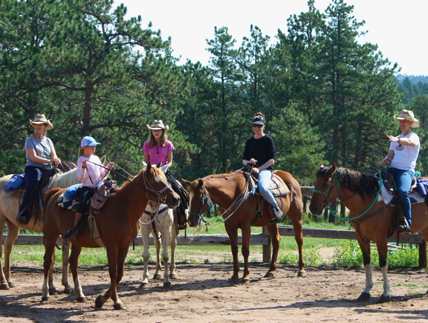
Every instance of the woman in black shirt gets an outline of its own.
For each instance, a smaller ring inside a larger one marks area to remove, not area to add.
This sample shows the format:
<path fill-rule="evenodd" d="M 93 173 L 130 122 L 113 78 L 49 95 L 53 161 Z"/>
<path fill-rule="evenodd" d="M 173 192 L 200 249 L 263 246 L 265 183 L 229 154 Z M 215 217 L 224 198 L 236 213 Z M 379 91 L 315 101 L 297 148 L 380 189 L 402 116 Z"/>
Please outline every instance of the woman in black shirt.
<path fill-rule="evenodd" d="M 252 164 L 254 165 L 253 170 L 258 173 L 258 183 L 259 191 L 262 196 L 272 207 L 274 218 L 270 221 L 273 223 L 281 221 L 283 214 L 278 205 L 273 195 L 268 189 L 270 180 L 272 176 L 272 165 L 274 164 L 275 152 L 275 146 L 272 138 L 264 133 L 265 125 L 265 117 L 260 111 L 254 115 L 252 124 L 255 135 L 247 139 L 244 152 L 243 161 L 243 165 Z"/>

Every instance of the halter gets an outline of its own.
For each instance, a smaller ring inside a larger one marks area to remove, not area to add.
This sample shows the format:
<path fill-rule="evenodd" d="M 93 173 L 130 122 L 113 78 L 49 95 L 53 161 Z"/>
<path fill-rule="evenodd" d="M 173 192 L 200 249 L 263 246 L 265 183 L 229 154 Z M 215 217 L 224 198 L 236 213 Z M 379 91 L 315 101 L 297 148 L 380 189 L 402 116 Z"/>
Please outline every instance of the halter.
<path fill-rule="evenodd" d="M 347 218 L 341 217 L 337 215 L 337 211 L 333 209 L 330 205 L 329 198 L 328 198 L 331 192 L 334 185 L 335 181 L 336 180 L 338 187 L 338 196 L 335 200 L 340 198 L 340 183 L 337 174 L 337 168 L 335 171 L 333 180 L 331 184 L 327 190 L 323 192 L 323 191 L 318 190 L 314 189 L 313 192 L 322 194 L 326 196 L 326 201 L 321 204 L 323 204 L 327 203 L 327 207 L 329 208 L 331 214 L 335 217 L 342 220 L 347 221 L 351 221 L 356 220 L 360 218 L 366 214 L 373 206 L 377 200 L 382 188 L 383 182 L 382 177 L 382 173 L 381 173 L 383 166 L 379 172 L 380 181 L 380 185 L 379 190 L 377 193 L 375 198 L 372 203 L 368 208 L 368 209 L 361 214 L 356 217 L 351 218 Z M 351 197 L 355 195 L 355 194 L 351 196 L 349 196 Z M 349 197 L 347 198 L 343 200 L 345 200 L 349 198 Z"/>
<path fill-rule="evenodd" d="M 166 197 L 163 197 L 162 199 L 161 194 L 163 193 L 167 190 L 171 188 L 171 186 L 169 185 L 165 186 L 164 188 L 159 191 L 156 191 L 152 186 L 146 179 L 146 171 L 144 171 L 143 176 L 144 182 L 146 189 L 146 196 L 150 201 L 149 192 L 154 195 L 157 200 L 158 204 L 160 202 L 165 205 Z"/>
<path fill-rule="evenodd" d="M 204 212 L 209 208 L 210 211 L 211 211 L 214 205 L 214 204 L 211 199 L 208 195 L 205 185 L 202 186 L 203 189 L 203 193 L 201 197 L 200 196 L 201 204 L 200 208 L 198 212 L 199 213 L 193 213 L 189 212 L 189 215 L 198 216 L 199 218 L 202 214 Z M 208 207 L 207 209 L 204 209 L 205 206 Z M 212 205 L 209 205 L 210 204 Z"/>

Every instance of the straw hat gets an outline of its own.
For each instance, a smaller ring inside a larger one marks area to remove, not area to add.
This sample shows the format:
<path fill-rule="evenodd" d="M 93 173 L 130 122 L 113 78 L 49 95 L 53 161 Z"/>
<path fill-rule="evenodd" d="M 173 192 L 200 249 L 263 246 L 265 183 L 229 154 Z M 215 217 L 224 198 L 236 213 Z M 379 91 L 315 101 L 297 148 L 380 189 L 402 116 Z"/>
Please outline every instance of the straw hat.
<path fill-rule="evenodd" d="M 169 129 L 169 125 L 165 126 L 164 125 L 162 121 L 163 120 L 155 120 L 150 127 L 147 123 L 148 130 L 163 130 L 167 131 Z"/>
<path fill-rule="evenodd" d="M 420 121 L 414 117 L 414 115 L 413 111 L 409 110 L 403 110 L 400 115 L 396 114 L 393 117 L 399 120 L 408 120 L 412 122 L 411 128 L 415 128 L 420 126 Z"/>
<path fill-rule="evenodd" d="M 30 124 L 34 127 L 35 124 L 45 124 L 46 126 L 46 130 L 49 130 L 53 128 L 53 127 L 50 121 L 47 119 L 46 118 L 44 114 L 37 114 L 35 118 L 34 117 L 34 121 L 32 120 L 30 120 Z"/>

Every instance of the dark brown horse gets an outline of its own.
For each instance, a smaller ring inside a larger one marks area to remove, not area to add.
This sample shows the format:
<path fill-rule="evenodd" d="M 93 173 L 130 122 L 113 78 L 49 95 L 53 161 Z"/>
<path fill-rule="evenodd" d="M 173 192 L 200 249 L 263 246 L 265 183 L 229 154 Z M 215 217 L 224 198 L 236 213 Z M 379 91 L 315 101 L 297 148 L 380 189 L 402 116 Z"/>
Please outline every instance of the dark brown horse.
<path fill-rule="evenodd" d="M 136 238 L 138 231 L 138 221 L 147 206 L 149 199 L 165 203 L 171 208 L 177 207 L 180 198 L 170 187 L 163 172 L 149 164 L 133 179 L 133 183 L 128 182 L 119 189 L 111 193 L 100 213 L 94 214 L 99 233 L 106 248 L 111 286 L 104 294 L 97 297 L 95 304 L 96 308 L 101 308 L 110 297 L 114 302 L 114 309 L 125 309 L 123 303 L 118 299 L 117 287 L 123 275 L 125 259 L 127 255 L 129 246 Z M 64 236 L 73 225 L 75 212 L 60 207 L 56 204 L 56 200 L 65 190 L 52 189 L 49 193 L 45 212 L 44 239 L 45 250 L 44 261 L 44 279 L 42 300 L 48 300 L 49 296 L 47 285 L 47 278 L 52 269 L 52 260 L 56 241 L 59 235 Z M 78 257 L 83 247 L 96 248 L 100 246 L 90 237 L 91 233 L 89 226 L 85 224 L 77 240 L 70 238 L 72 245 L 72 250 L 69 261 L 75 285 L 75 294 L 78 301 L 84 301 L 85 299 L 78 277 Z"/>
<path fill-rule="evenodd" d="M 247 189 L 247 182 L 243 172 L 236 172 L 231 174 L 211 175 L 191 182 L 183 180 L 189 187 L 189 198 L 190 202 L 189 219 L 190 226 L 194 227 L 201 223 L 201 214 L 208 209 L 212 202 L 227 210 L 233 205 L 238 205 L 230 212 L 223 215 L 225 219 L 233 212 L 232 216 L 225 222 L 225 227 L 230 239 L 234 269 L 232 279 L 234 283 L 240 282 L 239 277 L 238 248 L 238 227 L 242 231 L 242 254 L 244 258 L 244 271 L 242 282 L 249 282 L 250 271 L 248 263 L 250 238 L 251 238 L 251 226 L 266 226 L 272 241 L 273 251 L 269 270 L 265 277 L 273 277 L 277 266 L 277 260 L 280 241 L 280 237 L 277 224 L 271 224 L 271 208 L 266 202 L 262 202 L 262 215 L 258 220 L 252 223 L 256 216 L 259 196 L 251 195 L 239 205 L 239 198 L 244 196 Z M 276 199 L 282 211 L 290 217 L 295 231 L 295 237 L 299 252 L 299 276 L 305 275 L 302 246 L 303 245 L 302 222 L 303 207 L 301 190 L 299 184 L 290 173 L 283 171 L 275 171 L 276 175 L 280 176 L 289 188 L 291 193 Z"/>
<path fill-rule="evenodd" d="M 394 214 L 396 210 L 396 206 L 387 206 L 384 201 L 378 198 L 380 187 L 377 179 L 373 176 L 343 168 L 337 168 L 335 164 L 330 167 L 323 167 L 317 172 L 314 187 L 314 193 L 311 200 L 310 209 L 314 215 L 320 215 L 325 207 L 338 198 L 350 210 L 349 219 L 355 219 L 350 222 L 356 233 L 356 237 L 362 251 L 366 276 L 366 285 L 358 300 L 370 300 L 370 291 L 373 285 L 371 271 L 370 242 L 376 243 L 379 256 L 379 262 L 383 278 L 383 293 L 380 301 L 387 301 L 391 299 L 390 292 L 390 286 L 387 275 L 387 237 L 391 227 Z M 428 241 L 428 211 L 426 203 L 412 204 L 412 233 L 422 231 L 424 239 Z M 398 235 L 394 230 L 393 237 Z"/>

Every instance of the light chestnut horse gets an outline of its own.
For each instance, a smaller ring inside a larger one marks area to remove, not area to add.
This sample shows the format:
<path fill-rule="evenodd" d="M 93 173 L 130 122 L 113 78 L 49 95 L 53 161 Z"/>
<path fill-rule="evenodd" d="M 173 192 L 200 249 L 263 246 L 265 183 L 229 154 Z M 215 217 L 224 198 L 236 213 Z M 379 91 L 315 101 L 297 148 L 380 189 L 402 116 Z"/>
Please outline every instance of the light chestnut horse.
<path fill-rule="evenodd" d="M 138 221 L 147 206 L 149 199 L 165 203 L 172 209 L 179 204 L 179 197 L 170 187 L 163 172 L 149 163 L 131 182 L 127 182 L 119 189 L 112 191 L 107 201 L 99 213 L 94 214 L 96 224 L 101 238 L 105 246 L 108 260 L 109 273 L 111 282 L 110 287 L 104 294 L 97 297 L 95 303 L 96 309 L 100 309 L 109 298 L 113 299 L 115 309 L 124 309 L 125 307 L 118 297 L 117 286 L 123 277 L 125 260 L 130 245 L 136 238 L 138 231 Z M 66 190 L 52 189 L 47 198 L 45 214 L 44 237 L 45 252 L 44 259 L 44 281 L 42 289 L 42 301 L 49 300 L 48 277 L 52 270 L 53 258 L 56 241 L 59 235 L 64 236 L 74 224 L 75 212 L 61 207 L 56 204 L 57 199 Z M 78 257 L 83 247 L 98 248 L 99 246 L 91 237 L 91 231 L 87 223 L 81 230 L 78 239 L 69 238 L 72 245 L 72 250 L 69 262 L 75 285 L 75 293 L 77 300 L 81 302 L 85 301 L 85 296 L 82 291 L 78 275 Z"/>
<path fill-rule="evenodd" d="M 147 286 L 149 278 L 148 273 L 148 263 L 150 258 L 149 245 L 149 235 L 152 234 L 156 250 L 156 270 L 153 279 L 161 279 L 161 275 L 162 265 L 160 259 L 160 246 L 162 241 L 162 257 L 164 264 L 164 287 L 168 289 L 171 285 L 170 279 L 176 279 L 175 250 L 177 243 L 177 238 L 179 230 L 177 225 L 174 221 L 173 209 L 168 208 L 168 206 L 163 204 L 159 204 L 153 201 L 150 201 L 144 213 L 140 219 L 140 230 L 144 246 L 144 250 L 142 255 L 144 262 L 144 268 L 143 279 L 140 288 Z M 171 261 L 169 267 L 168 264 L 169 260 L 168 245 L 171 247 Z"/>
<path fill-rule="evenodd" d="M 248 283 L 250 271 L 248 262 L 251 233 L 251 226 L 266 226 L 271 238 L 273 250 L 270 267 L 265 277 L 269 278 L 273 277 L 277 266 L 277 260 L 280 242 L 280 236 L 277 225 L 270 222 L 272 217 L 271 208 L 266 202 L 262 203 L 262 216 L 252 225 L 253 218 L 255 220 L 259 197 L 253 194 L 240 204 L 236 201 L 245 195 L 247 188 L 246 178 L 242 172 L 237 172 L 228 174 L 212 175 L 190 182 L 182 179 L 189 187 L 189 221 L 191 228 L 201 224 L 201 216 L 210 206 L 212 202 L 227 210 L 233 205 L 239 205 L 222 216 L 226 219 L 230 213 L 235 212 L 225 223 L 225 227 L 230 240 L 233 262 L 233 271 L 232 282 L 239 283 L 238 242 L 238 227 L 242 231 L 242 254 L 244 258 L 244 272 L 241 282 Z M 303 210 L 302 195 L 299 183 L 290 173 L 280 170 L 273 172 L 284 180 L 291 193 L 277 199 L 278 205 L 284 214 L 288 215 L 292 222 L 298 247 L 299 259 L 299 276 L 304 276 L 305 274 L 302 245 L 303 247 L 302 218 Z"/>
<path fill-rule="evenodd" d="M 2 263 L 2 245 L 0 245 L 0 289 L 8 289 L 14 286 L 11 275 L 10 266 L 10 256 L 15 242 L 18 236 L 20 228 L 37 232 L 43 232 L 43 218 L 35 223 L 35 216 L 33 216 L 29 223 L 25 225 L 17 221 L 16 219 L 23 196 L 24 192 L 15 192 L 12 196 L 10 191 L 4 191 L 4 187 L 7 182 L 13 175 L 6 175 L 0 179 L 0 227 L 2 231 L 6 222 L 8 230 L 4 245 L 5 260 L 4 269 Z M 72 167 L 74 169 L 64 173 L 60 173 L 56 174 L 51 187 L 59 187 L 63 188 L 68 187 L 79 182 L 76 175 L 76 165 L 70 162 L 63 162 L 60 169 L 68 170 Z M 69 245 L 65 244 L 63 250 L 63 270 L 62 283 L 65 288 L 64 293 L 71 293 L 71 288 L 68 283 L 68 265 Z M 55 293 L 55 288 L 53 285 L 52 276 L 50 276 L 50 287 L 51 293 Z"/>
<path fill-rule="evenodd" d="M 371 298 L 370 291 L 373 285 L 371 270 L 370 241 L 374 242 L 377 246 L 379 257 L 379 263 L 383 278 L 383 293 L 380 301 L 391 301 L 390 286 L 387 274 L 387 238 L 389 230 L 392 237 L 397 237 L 397 232 L 392 222 L 397 207 L 385 205 L 384 201 L 378 198 L 378 194 L 380 187 L 377 179 L 373 176 L 343 168 L 337 168 L 334 163 L 331 167 L 323 167 L 317 172 L 314 187 L 314 192 L 310 205 L 311 212 L 315 215 L 320 215 L 325 207 L 338 198 L 350 211 L 349 218 L 355 220 L 349 221 L 356 232 L 356 237 L 362 251 L 366 278 L 366 285 L 358 300 L 367 301 Z M 426 203 L 412 204 L 412 222 L 411 229 L 412 233 L 422 232 L 425 241 L 428 241 L 428 209 Z"/>

